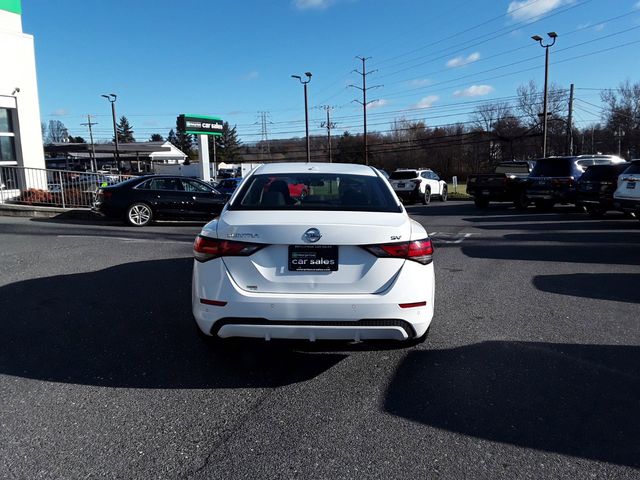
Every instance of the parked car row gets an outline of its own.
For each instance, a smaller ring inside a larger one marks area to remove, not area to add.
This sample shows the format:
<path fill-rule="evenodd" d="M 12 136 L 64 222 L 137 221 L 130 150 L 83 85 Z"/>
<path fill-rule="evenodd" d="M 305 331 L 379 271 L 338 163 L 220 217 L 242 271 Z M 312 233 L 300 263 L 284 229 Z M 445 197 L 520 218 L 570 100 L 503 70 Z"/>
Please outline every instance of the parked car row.
<path fill-rule="evenodd" d="M 584 208 L 591 216 L 602 216 L 609 210 L 617 210 L 640 215 L 640 187 L 635 187 L 640 180 L 640 159 L 629 163 L 617 156 L 605 155 L 582 155 L 580 156 L 550 157 L 537 160 L 533 166 L 526 162 L 506 162 L 499 164 L 494 174 L 472 175 L 467 179 L 467 193 L 473 197 L 476 205 L 480 208 L 486 208 L 490 201 L 512 201 L 517 208 L 526 208 L 531 202 L 540 210 L 549 211 L 557 204 L 572 204 Z M 529 173 L 525 173 L 525 168 L 529 168 Z"/>

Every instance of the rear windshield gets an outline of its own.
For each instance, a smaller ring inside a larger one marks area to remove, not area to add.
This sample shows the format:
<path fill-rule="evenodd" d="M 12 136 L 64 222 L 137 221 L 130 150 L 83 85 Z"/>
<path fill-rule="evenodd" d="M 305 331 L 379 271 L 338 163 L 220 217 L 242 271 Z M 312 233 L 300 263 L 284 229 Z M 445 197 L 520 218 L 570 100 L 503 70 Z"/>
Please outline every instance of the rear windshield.
<path fill-rule="evenodd" d="M 390 175 L 390 179 L 393 180 L 402 180 L 413 179 L 418 177 L 418 175 L 417 171 L 395 171 Z"/>
<path fill-rule="evenodd" d="M 628 174 L 634 174 L 632 175 L 640 174 L 640 162 L 635 161 L 625 169 L 623 173 Z"/>
<path fill-rule="evenodd" d="M 529 174 L 529 168 L 528 164 L 524 164 L 501 164 L 496 167 L 495 173 L 502 174 Z"/>
<path fill-rule="evenodd" d="M 585 172 L 581 178 L 583 180 L 614 180 L 627 168 L 627 164 L 616 164 L 614 165 L 598 165 L 589 167 Z"/>
<path fill-rule="evenodd" d="M 239 181 L 239 179 L 225 179 L 227 180 L 222 180 L 219 185 L 223 188 L 234 188 L 238 185 Z"/>
<path fill-rule="evenodd" d="M 325 173 L 303 174 L 253 175 L 238 194 L 230 206 L 230 210 L 301 210 L 360 211 L 389 212 L 401 212 L 402 210 L 395 197 L 380 177 L 374 176 L 346 175 Z"/>
<path fill-rule="evenodd" d="M 537 161 L 531 173 L 531 176 L 546 177 L 568 177 L 573 175 L 572 170 L 572 161 L 565 159 L 541 159 Z"/>

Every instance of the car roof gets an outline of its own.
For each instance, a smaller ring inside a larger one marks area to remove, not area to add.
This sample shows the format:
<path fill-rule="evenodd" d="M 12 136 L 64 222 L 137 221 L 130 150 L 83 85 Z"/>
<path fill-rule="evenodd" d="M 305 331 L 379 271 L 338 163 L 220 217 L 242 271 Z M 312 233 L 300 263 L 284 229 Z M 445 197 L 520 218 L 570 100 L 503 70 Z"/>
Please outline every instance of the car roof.
<path fill-rule="evenodd" d="M 360 164 L 328 163 L 310 162 L 312 163 L 276 163 L 264 164 L 256 168 L 252 174 L 263 174 L 267 175 L 272 174 L 276 175 L 285 174 L 329 173 L 346 175 L 347 174 L 354 175 L 377 176 L 377 174 L 372 167 Z"/>

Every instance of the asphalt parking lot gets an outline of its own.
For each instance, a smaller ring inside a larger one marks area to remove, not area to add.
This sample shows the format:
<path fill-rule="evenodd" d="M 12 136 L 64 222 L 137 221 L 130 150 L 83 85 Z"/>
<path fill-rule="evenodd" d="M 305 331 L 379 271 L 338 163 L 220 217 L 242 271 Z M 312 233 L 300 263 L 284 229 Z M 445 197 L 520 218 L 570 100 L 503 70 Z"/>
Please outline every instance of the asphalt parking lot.
<path fill-rule="evenodd" d="M 499 205 L 480 211 L 469 202 L 433 202 L 429 206 L 409 206 L 411 216 L 426 225 L 436 244 L 436 312 L 428 342 L 417 347 L 379 350 L 367 344 L 245 343 L 230 351 L 218 351 L 200 341 L 190 315 L 191 245 L 200 225 L 166 224 L 137 229 L 115 223 L 0 218 L 0 478 L 639 478 L 640 458 L 640 222 L 614 215 L 598 221 L 564 207 L 554 213 L 522 212 Z"/>

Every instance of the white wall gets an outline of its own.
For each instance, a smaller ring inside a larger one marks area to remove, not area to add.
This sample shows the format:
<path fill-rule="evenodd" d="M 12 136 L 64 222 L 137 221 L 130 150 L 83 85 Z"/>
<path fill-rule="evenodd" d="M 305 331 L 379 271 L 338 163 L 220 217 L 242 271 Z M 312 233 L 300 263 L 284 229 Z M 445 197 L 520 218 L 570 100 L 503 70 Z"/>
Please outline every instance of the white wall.
<path fill-rule="evenodd" d="M 33 36 L 22 33 L 21 16 L 0 9 L 0 107 L 17 108 L 17 121 L 14 127 L 16 135 L 15 140 L 19 167 L 45 168 L 41 129 L 35 58 L 34 41 Z M 19 87 L 19 92 L 13 93 Z"/>

